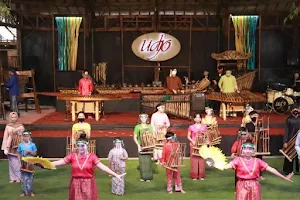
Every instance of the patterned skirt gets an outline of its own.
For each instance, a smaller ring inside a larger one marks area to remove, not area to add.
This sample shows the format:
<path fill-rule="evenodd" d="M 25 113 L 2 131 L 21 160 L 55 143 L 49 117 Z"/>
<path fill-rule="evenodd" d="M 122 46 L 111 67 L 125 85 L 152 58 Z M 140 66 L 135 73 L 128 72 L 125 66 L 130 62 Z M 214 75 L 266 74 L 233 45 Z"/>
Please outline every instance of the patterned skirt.
<path fill-rule="evenodd" d="M 153 178 L 153 169 L 152 165 L 153 165 L 151 158 L 153 157 L 149 154 L 139 154 L 139 163 L 140 177 L 141 179 L 146 181 L 147 180 L 152 180 Z"/>
<path fill-rule="evenodd" d="M 77 178 L 73 177 L 71 180 L 69 190 L 69 200 L 99 200 L 98 195 L 98 191 L 96 181 L 94 177 L 92 178 Z"/>
<path fill-rule="evenodd" d="M 256 180 L 238 180 L 236 187 L 236 200 L 261 200 L 261 191 L 259 182 Z"/>

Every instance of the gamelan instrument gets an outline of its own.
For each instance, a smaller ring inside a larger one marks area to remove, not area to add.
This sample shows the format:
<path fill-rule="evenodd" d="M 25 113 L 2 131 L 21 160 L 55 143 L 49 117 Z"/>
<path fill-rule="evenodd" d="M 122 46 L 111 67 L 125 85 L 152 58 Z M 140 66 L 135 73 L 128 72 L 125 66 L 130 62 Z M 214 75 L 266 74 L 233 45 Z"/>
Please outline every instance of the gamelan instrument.
<path fill-rule="evenodd" d="M 65 95 L 57 96 L 57 100 L 65 100 L 66 102 L 66 112 L 68 108 L 68 105 L 67 101 L 71 101 L 71 107 L 72 121 L 75 121 L 76 117 L 76 113 L 83 111 L 86 113 L 90 113 L 95 114 L 95 118 L 98 122 L 100 113 L 103 109 L 103 101 L 121 100 L 122 99 L 120 96 L 112 95 L 98 95 L 84 96 L 72 94 L 68 94 L 70 95 Z"/>
<path fill-rule="evenodd" d="M 153 133 L 149 133 L 148 129 L 144 129 L 141 131 L 140 132 L 141 146 L 141 150 L 143 150 L 139 153 L 142 154 L 148 154 L 153 153 L 153 151 L 156 145 L 156 141 Z"/>
<path fill-rule="evenodd" d="M 186 118 L 190 118 L 191 114 L 191 105 L 190 107 L 191 101 L 191 94 L 172 94 L 168 95 L 154 94 L 150 95 L 146 94 L 142 94 L 141 97 L 141 107 L 142 109 L 147 108 L 155 108 L 158 104 L 163 102 L 165 106 L 165 112 L 168 114 L 179 117 Z"/>
<path fill-rule="evenodd" d="M 269 130 L 270 132 L 269 125 L 269 118 L 268 116 L 267 123 L 264 122 L 264 117 L 260 119 L 258 119 L 256 130 L 254 134 L 254 143 L 256 148 L 255 151 L 255 155 L 270 155 L 270 135 Z"/>
<path fill-rule="evenodd" d="M 263 97 L 250 92 L 251 91 L 242 91 L 239 93 L 230 93 L 212 92 L 206 95 L 206 99 L 218 101 L 225 103 L 236 103 L 243 104 L 257 102 L 265 102 L 266 99 Z"/>
<path fill-rule="evenodd" d="M 12 155 L 17 155 L 18 153 L 17 154 L 17 149 L 19 145 L 22 141 L 22 136 L 20 135 L 16 132 L 14 133 L 13 133 L 11 142 L 10 147 L 11 148 L 7 151 L 10 152 L 7 154 Z"/>
<path fill-rule="evenodd" d="M 29 163 L 22 160 L 21 161 L 21 171 L 30 173 L 34 173 L 34 165 Z"/>
<path fill-rule="evenodd" d="M 155 141 L 156 139 L 155 144 L 156 148 L 161 148 L 163 147 L 166 140 L 165 135 L 167 131 L 166 127 L 164 126 L 156 126 Z"/>
<path fill-rule="evenodd" d="M 186 148 L 186 144 L 184 143 L 174 143 L 171 148 L 171 151 L 167 159 L 167 162 L 163 164 L 165 165 L 163 167 L 173 171 L 178 171 L 178 168 L 184 166 L 184 162 L 183 158 L 185 157 Z"/>
<path fill-rule="evenodd" d="M 66 155 L 68 155 L 73 152 L 75 152 L 77 147 L 76 148 L 76 144 L 74 144 L 73 148 L 72 145 L 72 139 L 71 137 L 67 137 L 66 148 Z M 89 140 L 88 143 L 89 141 L 88 148 L 88 152 L 91 153 L 96 154 L 96 140 Z"/>
<path fill-rule="evenodd" d="M 195 143 L 193 147 L 192 148 L 192 155 L 199 156 L 200 156 L 199 151 L 200 148 L 204 145 L 209 145 L 211 144 L 209 136 L 207 131 L 199 133 L 196 134 Z"/>
<path fill-rule="evenodd" d="M 279 152 L 283 154 L 291 163 L 293 159 L 297 156 L 297 152 L 295 148 L 296 139 L 299 132 L 293 136 L 287 144 L 287 148 L 280 149 Z"/>

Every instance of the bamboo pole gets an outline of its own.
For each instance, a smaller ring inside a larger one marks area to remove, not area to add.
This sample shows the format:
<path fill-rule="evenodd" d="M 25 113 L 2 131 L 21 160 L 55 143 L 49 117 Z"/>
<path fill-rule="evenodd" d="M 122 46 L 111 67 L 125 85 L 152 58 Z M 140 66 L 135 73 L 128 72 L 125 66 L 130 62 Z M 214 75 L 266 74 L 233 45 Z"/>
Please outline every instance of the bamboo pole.
<path fill-rule="evenodd" d="M 52 60 L 53 64 L 52 62 L 53 74 L 53 91 L 56 92 L 56 69 L 55 65 L 56 67 L 55 56 L 55 18 L 53 14 L 52 16 L 52 55 L 53 53 L 52 58 Z"/>
<path fill-rule="evenodd" d="M 192 46 L 192 16 L 190 16 L 190 23 L 189 38 L 189 61 L 188 76 L 188 77 L 190 81 L 191 66 L 191 62 Z"/>
<path fill-rule="evenodd" d="M 261 34 L 262 22 L 261 17 L 262 17 L 260 14 L 259 19 L 259 39 L 258 44 L 259 42 L 258 53 L 258 81 L 262 80 L 261 79 Z"/>
<path fill-rule="evenodd" d="M 121 25 L 121 54 L 122 70 L 122 75 L 121 79 L 122 81 L 122 85 L 124 82 L 124 36 L 123 23 L 123 19 L 121 15 L 120 19 Z"/>
<path fill-rule="evenodd" d="M 227 49 L 230 50 L 230 38 L 231 24 L 231 15 L 229 15 L 228 18 L 228 26 L 227 30 L 228 40 Z"/>

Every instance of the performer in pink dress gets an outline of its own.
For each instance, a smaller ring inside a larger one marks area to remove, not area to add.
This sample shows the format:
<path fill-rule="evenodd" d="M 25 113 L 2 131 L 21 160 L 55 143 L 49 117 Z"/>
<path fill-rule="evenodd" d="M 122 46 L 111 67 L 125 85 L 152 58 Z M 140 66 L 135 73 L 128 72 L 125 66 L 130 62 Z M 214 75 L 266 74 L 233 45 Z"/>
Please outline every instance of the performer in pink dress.
<path fill-rule="evenodd" d="M 76 143 L 78 148 L 78 152 L 74 152 L 70 154 L 64 158 L 60 160 L 51 163 L 55 166 L 60 166 L 68 164 L 72 164 L 72 177 L 69 188 L 69 200 L 99 200 L 98 194 L 98 190 L 95 178 L 94 177 L 94 168 L 95 166 L 100 169 L 109 174 L 116 177 L 121 181 L 124 174 L 119 175 L 114 172 L 106 166 L 100 162 L 100 159 L 94 154 L 88 152 L 88 142 L 86 138 L 85 134 L 82 134 Z"/>
<path fill-rule="evenodd" d="M 205 137 L 205 133 L 207 138 L 208 136 L 206 133 L 207 129 L 206 125 L 202 124 L 201 123 L 201 117 L 198 113 L 194 115 L 194 120 L 195 124 L 189 126 L 188 130 L 188 134 L 187 137 L 190 142 L 190 177 L 194 180 L 201 179 L 199 180 L 204 180 L 205 174 L 205 161 L 202 157 L 198 156 L 192 155 L 193 151 L 193 146 L 195 145 L 196 139 L 196 138 L 198 134 L 204 137 Z M 210 142 L 209 138 L 208 139 Z"/>
<path fill-rule="evenodd" d="M 157 132 L 162 132 L 165 134 L 167 133 L 167 129 L 170 127 L 170 122 L 168 117 L 166 113 L 165 112 L 165 106 L 162 104 L 158 104 L 156 108 L 157 108 L 157 111 L 152 115 L 151 120 L 151 127 L 152 125 L 154 135 L 156 135 L 159 133 Z M 157 149 L 154 149 L 153 158 L 155 160 L 159 163 L 159 161 L 161 158 L 162 151 L 163 150 L 155 148 Z"/>
<path fill-rule="evenodd" d="M 167 141 L 164 145 L 162 154 L 161 163 L 162 166 L 166 166 L 165 165 L 169 159 L 179 159 L 170 154 L 172 153 L 171 152 L 179 147 L 179 143 L 174 140 L 176 140 L 176 136 L 174 133 L 170 132 L 168 132 L 167 134 L 166 132 L 166 137 Z M 167 168 L 166 167 L 167 183 L 167 192 L 171 194 L 173 193 L 173 181 L 174 179 L 175 187 L 175 191 L 178 192 L 185 193 L 185 192 L 182 187 L 182 183 L 181 176 L 179 168 L 178 167 L 177 171 L 171 170 Z M 171 158 L 169 157 L 172 156 Z"/>
<path fill-rule="evenodd" d="M 293 176 L 293 172 L 287 176 L 284 176 L 275 169 L 271 167 L 265 162 L 258 158 L 252 158 L 255 149 L 255 145 L 253 145 L 251 139 L 242 145 L 242 152 L 241 157 L 237 157 L 232 160 L 225 168 L 226 169 L 232 168 L 232 169 L 236 170 L 238 181 L 236 185 L 236 200 L 261 200 L 261 190 L 259 182 L 257 180 L 260 176 L 260 172 L 265 170 L 270 172 L 279 177 L 287 181 L 292 182 L 291 177 Z"/>

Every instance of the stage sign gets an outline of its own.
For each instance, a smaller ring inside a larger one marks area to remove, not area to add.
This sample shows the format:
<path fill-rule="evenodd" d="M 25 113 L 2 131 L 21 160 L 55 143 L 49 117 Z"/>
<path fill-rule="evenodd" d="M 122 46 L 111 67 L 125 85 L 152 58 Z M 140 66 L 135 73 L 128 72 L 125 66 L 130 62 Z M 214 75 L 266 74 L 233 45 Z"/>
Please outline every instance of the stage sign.
<path fill-rule="evenodd" d="M 153 32 L 154 33 L 150 33 L 142 35 L 135 39 L 132 44 L 132 50 L 136 56 L 147 61 L 165 61 L 170 59 L 174 57 L 180 52 L 181 46 L 180 42 L 174 37 L 170 35 L 165 33 Z"/>

